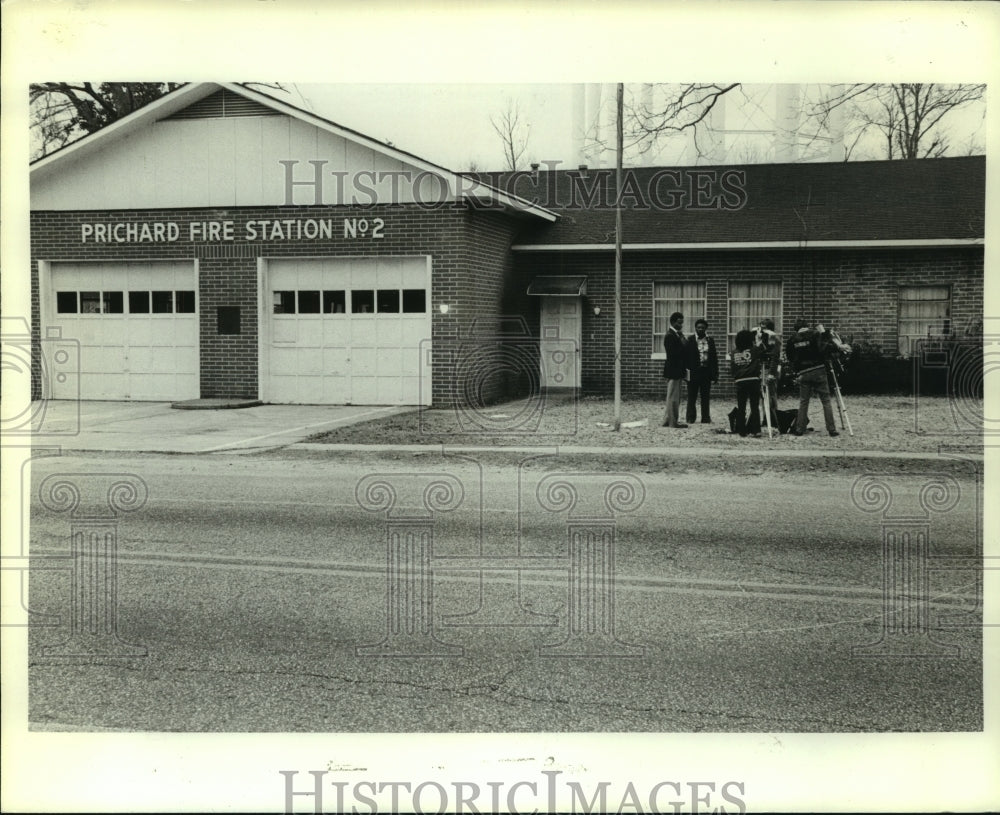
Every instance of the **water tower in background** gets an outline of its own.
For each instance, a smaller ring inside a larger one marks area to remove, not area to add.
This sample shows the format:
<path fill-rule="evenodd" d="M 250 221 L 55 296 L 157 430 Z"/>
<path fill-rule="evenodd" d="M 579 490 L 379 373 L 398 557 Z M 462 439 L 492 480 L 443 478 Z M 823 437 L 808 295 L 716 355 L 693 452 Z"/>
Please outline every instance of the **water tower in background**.
<path fill-rule="evenodd" d="M 626 165 L 689 165 L 841 161 L 845 159 L 843 108 L 836 106 L 822 124 L 803 113 L 808 107 L 837 94 L 838 86 L 777 84 L 773 85 L 744 85 L 721 96 L 699 126 L 679 134 L 662 135 L 654 141 L 626 137 Z M 574 84 L 572 98 L 572 124 L 573 164 L 598 168 L 613 166 L 615 150 L 615 84 Z M 658 110 L 677 85 L 644 83 L 626 85 L 626 109 Z M 626 134 L 631 130 L 626 112 Z"/>

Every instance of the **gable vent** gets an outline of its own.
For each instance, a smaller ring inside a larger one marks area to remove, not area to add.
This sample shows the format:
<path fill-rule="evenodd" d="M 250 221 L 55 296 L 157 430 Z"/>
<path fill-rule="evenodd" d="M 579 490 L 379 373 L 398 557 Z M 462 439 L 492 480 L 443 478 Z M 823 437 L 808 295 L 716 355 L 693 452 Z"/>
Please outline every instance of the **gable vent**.
<path fill-rule="evenodd" d="M 281 115 L 279 112 L 256 101 L 248 99 L 227 89 L 221 89 L 207 97 L 165 118 L 167 120 L 269 116 Z"/>

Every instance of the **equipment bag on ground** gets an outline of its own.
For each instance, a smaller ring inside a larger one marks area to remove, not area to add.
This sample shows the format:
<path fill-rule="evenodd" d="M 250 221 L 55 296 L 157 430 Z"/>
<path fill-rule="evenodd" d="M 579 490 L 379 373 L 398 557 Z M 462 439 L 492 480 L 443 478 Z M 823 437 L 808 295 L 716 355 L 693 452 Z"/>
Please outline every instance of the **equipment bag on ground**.
<path fill-rule="evenodd" d="M 780 410 L 776 411 L 776 428 L 782 435 L 794 431 L 797 415 L 797 409 L 791 409 L 789 410 Z M 738 433 L 736 424 L 739 413 L 738 407 L 734 407 L 728 414 L 730 433 Z M 809 422 L 807 417 L 807 428 Z M 774 413 L 771 418 L 775 418 Z"/>

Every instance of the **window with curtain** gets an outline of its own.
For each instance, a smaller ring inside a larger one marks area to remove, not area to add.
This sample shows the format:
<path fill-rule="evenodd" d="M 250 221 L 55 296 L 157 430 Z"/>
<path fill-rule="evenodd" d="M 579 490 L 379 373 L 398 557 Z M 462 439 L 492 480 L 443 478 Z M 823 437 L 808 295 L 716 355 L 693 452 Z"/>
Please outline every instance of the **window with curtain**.
<path fill-rule="evenodd" d="M 946 286 L 904 286 L 899 289 L 898 344 L 899 353 L 908 357 L 914 352 L 916 340 L 950 334 L 950 288 Z"/>
<path fill-rule="evenodd" d="M 697 319 L 706 317 L 706 296 L 704 283 L 655 283 L 653 289 L 653 320 L 652 353 L 657 354 L 664 354 L 664 340 L 670 315 L 678 311 L 684 314 L 684 333 L 689 334 L 694 332 L 694 323 Z"/>
<path fill-rule="evenodd" d="M 757 328 L 763 319 L 773 319 L 777 334 L 782 335 L 782 284 L 778 282 L 729 283 L 728 309 L 727 348 L 734 348 L 736 333 L 741 330 Z"/>

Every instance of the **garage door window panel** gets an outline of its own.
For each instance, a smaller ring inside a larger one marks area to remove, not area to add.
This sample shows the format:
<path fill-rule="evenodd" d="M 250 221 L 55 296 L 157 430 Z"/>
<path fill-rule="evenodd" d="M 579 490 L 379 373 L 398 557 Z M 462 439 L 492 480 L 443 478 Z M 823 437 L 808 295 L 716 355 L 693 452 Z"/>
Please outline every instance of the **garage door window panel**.
<path fill-rule="evenodd" d="M 175 304 L 177 313 L 195 313 L 196 307 L 195 293 L 191 290 L 179 290 L 175 292 Z"/>
<path fill-rule="evenodd" d="M 146 314 L 150 313 L 150 296 L 148 291 L 129 291 L 129 312 L 132 314 Z"/>
<path fill-rule="evenodd" d="M 100 296 L 100 292 L 94 291 L 88 291 L 84 292 L 80 292 L 80 314 L 99 314 L 101 301 Z"/>
<path fill-rule="evenodd" d="M 398 314 L 400 310 L 400 291 L 393 289 L 379 289 L 377 296 L 377 309 L 378 313 L 391 313 Z"/>
<path fill-rule="evenodd" d="M 320 314 L 320 290 L 304 290 L 298 292 L 298 297 L 297 306 L 299 314 Z"/>
<path fill-rule="evenodd" d="M 375 309 L 375 294 L 374 290 L 364 289 L 352 290 L 351 295 L 352 313 L 357 314 L 365 314 L 374 313 Z"/>
<path fill-rule="evenodd" d="M 296 314 L 296 304 L 295 291 L 284 290 L 274 292 L 273 303 L 274 314 Z"/>
<path fill-rule="evenodd" d="M 106 314 L 122 314 L 124 311 L 124 299 L 122 291 L 104 291 L 102 294 L 102 312 Z"/>
<path fill-rule="evenodd" d="M 61 291 L 57 293 L 57 313 L 64 314 L 74 314 L 78 313 L 78 294 L 75 290 L 71 292 Z"/>
<path fill-rule="evenodd" d="M 323 314 L 343 314 L 346 310 L 346 292 L 343 290 L 325 290 L 323 293 Z"/>
<path fill-rule="evenodd" d="M 152 302 L 152 313 L 157 314 L 173 314 L 173 291 L 153 291 L 151 300 Z"/>
<path fill-rule="evenodd" d="M 402 313 L 426 313 L 426 291 L 423 289 L 404 289 L 402 293 Z"/>

